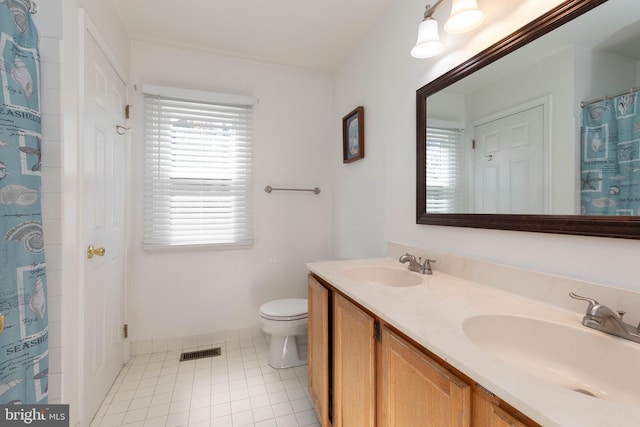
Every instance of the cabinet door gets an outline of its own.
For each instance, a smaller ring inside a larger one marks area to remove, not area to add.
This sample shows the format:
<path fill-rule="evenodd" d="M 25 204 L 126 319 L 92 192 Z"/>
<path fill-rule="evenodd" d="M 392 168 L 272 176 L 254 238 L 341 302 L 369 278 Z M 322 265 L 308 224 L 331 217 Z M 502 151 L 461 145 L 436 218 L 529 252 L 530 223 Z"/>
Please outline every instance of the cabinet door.
<path fill-rule="evenodd" d="M 375 341 L 373 335 L 374 319 L 356 306 L 338 294 L 334 294 L 333 342 L 334 362 L 334 370 L 333 393 L 334 398 L 333 415 L 333 427 L 358 427 L 375 426 Z"/>
<path fill-rule="evenodd" d="M 379 410 L 380 426 L 384 427 L 429 426 L 437 427 L 452 426 L 470 426 L 471 404 L 471 387 L 455 376 L 435 361 L 406 341 L 384 327 L 382 335 L 382 353 L 380 387 L 381 385 Z"/>
<path fill-rule="evenodd" d="M 472 394 L 473 406 L 472 418 L 474 427 L 540 427 L 539 425 L 514 409 L 512 413 L 507 412 L 501 408 L 502 401 L 497 396 L 490 394 L 476 387 Z M 513 414 L 517 414 L 515 417 Z"/>
<path fill-rule="evenodd" d="M 503 410 L 498 407 L 494 406 L 494 410 L 492 416 L 492 422 L 491 427 L 524 427 L 526 425 L 520 422 Z"/>
<path fill-rule="evenodd" d="M 329 290 L 309 275 L 308 284 L 308 382 L 310 399 L 322 427 L 329 427 L 329 342 Z"/>

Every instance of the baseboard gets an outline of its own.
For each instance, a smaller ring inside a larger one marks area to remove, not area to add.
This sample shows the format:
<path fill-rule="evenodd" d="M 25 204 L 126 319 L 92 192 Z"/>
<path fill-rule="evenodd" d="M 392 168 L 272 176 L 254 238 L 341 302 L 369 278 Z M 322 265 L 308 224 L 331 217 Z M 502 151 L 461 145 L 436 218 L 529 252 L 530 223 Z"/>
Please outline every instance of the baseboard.
<path fill-rule="evenodd" d="M 237 329 L 230 329 L 209 333 L 178 337 L 173 337 L 132 341 L 130 345 L 132 357 L 148 354 L 168 352 L 169 351 L 190 351 L 209 348 L 216 344 L 222 344 L 226 342 L 233 341 L 251 340 L 257 338 L 265 337 L 264 333 L 261 329 L 259 325 L 253 327 Z"/>

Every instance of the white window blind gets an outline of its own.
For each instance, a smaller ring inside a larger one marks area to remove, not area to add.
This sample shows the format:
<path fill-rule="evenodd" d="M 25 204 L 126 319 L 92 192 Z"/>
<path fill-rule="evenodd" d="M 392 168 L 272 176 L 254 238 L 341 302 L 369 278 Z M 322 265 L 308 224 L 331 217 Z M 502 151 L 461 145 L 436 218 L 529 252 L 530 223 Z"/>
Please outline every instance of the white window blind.
<path fill-rule="evenodd" d="M 252 103 L 250 98 L 238 97 L 239 104 L 231 95 L 211 96 L 206 93 L 149 87 L 143 88 L 145 104 L 144 218 L 144 248 L 156 248 L 201 245 L 248 245 L 252 243 L 252 204 L 251 195 L 252 149 Z"/>
<path fill-rule="evenodd" d="M 431 127 L 427 129 L 426 169 L 427 177 L 427 213 L 457 213 L 464 212 L 464 149 L 462 145 L 460 129 L 453 129 Z"/>

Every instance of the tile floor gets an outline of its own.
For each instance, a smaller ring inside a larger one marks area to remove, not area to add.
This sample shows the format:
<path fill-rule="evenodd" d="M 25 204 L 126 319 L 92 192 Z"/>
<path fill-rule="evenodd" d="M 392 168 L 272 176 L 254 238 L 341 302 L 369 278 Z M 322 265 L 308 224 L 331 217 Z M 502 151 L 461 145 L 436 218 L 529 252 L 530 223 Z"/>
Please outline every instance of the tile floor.
<path fill-rule="evenodd" d="M 231 427 L 245 426 L 260 427 L 296 427 L 307 426 L 320 427 L 309 400 L 307 388 L 307 366 L 278 370 L 272 368 L 267 364 L 268 348 L 266 337 L 221 343 L 222 356 L 179 363 L 180 351 L 136 356 L 123 368 L 92 422 L 90 427 L 117 426 L 192 426 Z"/>

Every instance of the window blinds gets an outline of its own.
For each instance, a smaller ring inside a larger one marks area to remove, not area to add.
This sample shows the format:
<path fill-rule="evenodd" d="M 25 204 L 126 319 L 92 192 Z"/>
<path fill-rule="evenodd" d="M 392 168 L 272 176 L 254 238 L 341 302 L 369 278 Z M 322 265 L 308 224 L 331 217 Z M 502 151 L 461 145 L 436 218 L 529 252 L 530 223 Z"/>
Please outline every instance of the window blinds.
<path fill-rule="evenodd" d="M 427 213 L 458 213 L 465 212 L 464 203 L 464 150 L 461 139 L 461 129 L 429 128 L 427 130 L 426 168 L 427 178 Z"/>
<path fill-rule="evenodd" d="M 144 209 L 144 248 L 157 248 L 196 245 L 247 245 L 252 243 L 252 211 L 251 188 L 252 154 L 252 107 L 248 101 L 245 105 L 229 102 L 229 96 L 222 96 L 224 103 L 204 99 L 199 93 L 185 91 L 189 99 L 179 98 L 180 92 L 174 89 L 166 91 L 170 96 L 147 93 L 143 87 L 145 112 Z"/>

